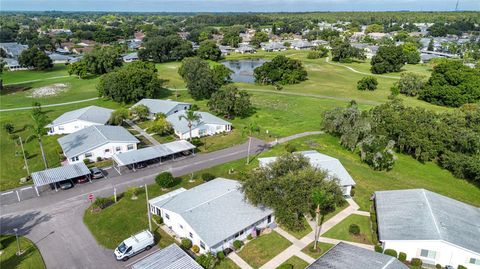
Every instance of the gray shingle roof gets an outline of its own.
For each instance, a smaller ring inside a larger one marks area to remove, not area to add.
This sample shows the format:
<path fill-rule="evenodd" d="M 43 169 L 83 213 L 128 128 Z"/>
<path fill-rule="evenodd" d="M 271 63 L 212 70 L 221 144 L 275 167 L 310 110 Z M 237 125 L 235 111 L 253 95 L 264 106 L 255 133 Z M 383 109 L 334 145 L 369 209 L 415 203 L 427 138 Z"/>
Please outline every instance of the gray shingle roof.
<path fill-rule="evenodd" d="M 28 49 L 28 47 L 27 45 L 23 45 L 16 42 L 9 42 L 5 43 L 0 43 L 0 48 L 4 49 L 7 54 L 16 59 L 24 50 Z"/>
<path fill-rule="evenodd" d="M 355 185 L 355 182 L 348 172 L 343 166 L 339 160 L 330 156 L 320 153 L 314 150 L 304 151 L 296 152 L 301 154 L 309 159 L 311 165 L 320 169 L 326 170 L 329 176 L 332 177 L 338 178 L 341 186 L 348 186 Z M 263 166 L 275 161 L 278 157 L 269 157 L 265 158 L 259 158 L 260 165 Z"/>
<path fill-rule="evenodd" d="M 412 189 L 410 190 L 380 191 L 375 193 L 378 227 L 380 240 L 443 240 L 455 245 L 480 253 L 480 208 L 475 207 L 424 189 Z"/>
<path fill-rule="evenodd" d="M 395 258 L 390 256 L 362 248 L 342 242 L 340 242 L 317 260 L 306 268 L 307 269 L 357 269 L 408 269 L 408 267 Z"/>
<path fill-rule="evenodd" d="M 203 128 L 207 124 L 230 125 L 231 123 L 213 115 L 207 112 L 195 112 L 201 116 L 200 120 L 196 122 L 193 122 L 192 130 L 199 128 Z M 184 133 L 189 132 L 188 123 L 185 119 L 179 119 L 180 115 L 185 115 L 185 111 L 182 110 L 167 117 L 167 121 L 171 123 L 173 128 L 177 131 Z"/>
<path fill-rule="evenodd" d="M 106 144 L 112 142 L 139 143 L 139 140 L 124 128 L 119 126 L 112 126 L 94 125 L 57 139 L 63 150 L 65 156 L 69 158 L 88 152 L 98 147 Z"/>
<path fill-rule="evenodd" d="M 150 113 L 156 114 L 161 113 L 165 114 L 166 115 L 170 113 L 177 105 L 185 105 L 190 106 L 191 104 L 190 103 L 173 101 L 169 100 L 151 99 L 146 99 L 146 98 L 141 100 L 131 107 L 133 107 L 139 105 L 144 105 L 148 107 Z"/>
<path fill-rule="evenodd" d="M 81 120 L 101 124 L 106 124 L 110 117 L 113 110 L 101 107 L 95 106 L 89 106 L 83 108 L 67 112 L 63 114 L 59 117 L 54 120 L 48 125 L 45 127 L 50 127 L 63 124 L 77 120 Z"/>
<path fill-rule="evenodd" d="M 35 172 L 31 174 L 34 183 L 37 187 L 65 180 L 87 175 L 91 173 L 87 166 L 82 162 L 81 163 L 71 164 L 59 167 L 47 169 L 42 171 Z"/>
<path fill-rule="evenodd" d="M 163 144 L 130 151 L 117 154 L 116 153 L 113 157 L 118 164 L 122 166 L 132 164 L 157 158 L 164 157 L 178 153 L 179 153 L 197 148 L 187 141 L 183 140 L 175 141 Z"/>
<path fill-rule="evenodd" d="M 180 247 L 175 244 L 171 244 L 171 245 L 151 255 L 144 258 L 132 265 L 131 269 L 204 269 L 196 262 L 184 251 Z"/>
<path fill-rule="evenodd" d="M 273 211 L 264 207 L 256 207 L 244 200 L 243 192 L 240 190 L 241 184 L 236 181 L 222 178 L 218 178 L 178 194 L 168 199 L 163 200 L 155 204 L 156 206 L 176 213 L 182 216 L 207 245 L 212 247 L 243 229 L 251 225 L 273 213 Z"/>

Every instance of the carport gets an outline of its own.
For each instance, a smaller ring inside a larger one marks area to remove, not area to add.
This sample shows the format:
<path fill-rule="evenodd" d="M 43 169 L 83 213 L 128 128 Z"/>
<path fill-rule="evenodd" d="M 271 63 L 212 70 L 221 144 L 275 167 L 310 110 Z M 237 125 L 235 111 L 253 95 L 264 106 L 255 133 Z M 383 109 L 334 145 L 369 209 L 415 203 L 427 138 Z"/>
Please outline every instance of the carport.
<path fill-rule="evenodd" d="M 38 187 L 45 186 L 45 185 L 54 184 L 56 192 L 58 191 L 56 183 L 65 180 L 70 180 L 79 177 L 84 176 L 88 176 L 89 181 L 91 182 L 90 171 L 88 167 L 82 162 L 81 163 L 77 163 L 49 169 L 43 170 L 44 171 L 35 172 L 31 174 L 37 194 L 39 197 Z"/>
<path fill-rule="evenodd" d="M 121 167 L 127 166 L 131 165 L 134 172 L 135 170 L 135 165 L 141 162 L 157 159 L 161 164 L 161 158 L 172 157 L 174 161 L 176 154 L 183 153 L 191 151 L 193 155 L 194 153 L 195 146 L 188 142 L 189 141 L 181 140 L 154 146 L 140 149 L 117 154 L 113 155 L 112 159 L 113 161 L 113 168 L 121 175 Z"/>

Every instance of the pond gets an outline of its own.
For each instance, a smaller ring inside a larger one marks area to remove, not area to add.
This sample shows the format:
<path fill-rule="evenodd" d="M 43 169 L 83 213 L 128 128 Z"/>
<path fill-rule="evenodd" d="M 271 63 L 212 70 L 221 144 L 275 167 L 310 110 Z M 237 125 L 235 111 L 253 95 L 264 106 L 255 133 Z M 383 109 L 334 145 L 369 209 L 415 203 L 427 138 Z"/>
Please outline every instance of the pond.
<path fill-rule="evenodd" d="M 254 83 L 254 78 L 253 73 L 255 68 L 260 66 L 267 61 L 260 59 L 256 59 L 254 60 L 233 60 L 223 61 L 222 64 L 232 70 L 233 72 L 231 76 L 233 82 Z"/>

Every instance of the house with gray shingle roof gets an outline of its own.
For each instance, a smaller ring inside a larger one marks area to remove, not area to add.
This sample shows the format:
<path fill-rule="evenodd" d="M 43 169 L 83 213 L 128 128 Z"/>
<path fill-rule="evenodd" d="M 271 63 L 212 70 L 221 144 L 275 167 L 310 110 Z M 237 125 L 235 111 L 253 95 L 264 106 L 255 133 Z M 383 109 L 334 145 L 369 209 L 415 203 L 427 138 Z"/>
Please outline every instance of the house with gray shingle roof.
<path fill-rule="evenodd" d="M 221 133 L 229 132 L 233 129 L 231 123 L 213 115 L 207 112 L 201 112 L 196 112 L 200 117 L 199 121 L 192 122 L 192 137 L 200 137 L 213 135 Z M 167 117 L 167 121 L 171 123 L 175 133 L 180 139 L 190 139 L 190 130 L 188 126 L 188 121 L 183 118 L 181 119 L 179 118 L 183 115 L 185 115 L 186 111 L 182 110 Z"/>
<path fill-rule="evenodd" d="M 83 161 L 84 159 L 88 159 L 95 162 L 97 158 L 107 159 L 111 158 L 113 154 L 117 154 L 137 149 L 137 145 L 140 141 L 123 127 L 117 126 L 92 125 L 92 126 L 82 129 L 78 131 L 59 138 L 58 141 L 69 163 L 74 163 Z"/>
<path fill-rule="evenodd" d="M 332 157 L 318 152 L 314 150 L 307 151 L 296 152 L 296 154 L 300 154 L 304 156 L 309 159 L 310 164 L 314 167 L 326 171 L 330 179 L 338 179 L 339 184 L 342 189 L 344 195 L 349 196 L 352 188 L 356 183 L 338 159 Z M 277 157 L 267 157 L 263 158 L 258 158 L 260 167 L 266 167 L 277 160 Z"/>
<path fill-rule="evenodd" d="M 95 106 L 90 106 L 67 112 L 63 114 L 54 120 L 45 127 L 49 128 L 48 135 L 64 134 L 69 134 L 94 125 L 103 125 L 107 124 L 113 110 L 101 107 Z"/>
<path fill-rule="evenodd" d="M 187 110 L 191 107 L 190 103 L 183 102 L 179 102 L 170 100 L 152 99 L 144 98 L 132 106 L 133 107 L 140 105 L 145 105 L 149 110 L 150 115 L 149 118 L 154 119 L 158 114 L 162 114 L 166 116 L 170 116 L 170 115 L 182 110 Z"/>
<path fill-rule="evenodd" d="M 188 190 L 180 189 L 153 199 L 149 201 L 151 212 L 159 215 L 163 218 L 164 224 L 180 238 L 189 238 L 193 244 L 199 246 L 201 253 L 210 252 L 216 252 L 231 247 L 234 240 L 244 240 L 249 234 L 256 233 L 257 229 L 262 229 L 271 225 L 274 219 L 272 210 L 263 206 L 256 207 L 245 200 L 243 193 L 240 189 L 241 185 L 238 181 L 222 178 L 218 178 Z"/>
<path fill-rule="evenodd" d="M 394 249 L 398 252 L 405 252 L 409 261 L 413 258 L 420 258 L 424 264 L 433 265 L 440 264 L 444 266 L 449 264 L 455 268 L 460 265 L 470 268 L 480 268 L 480 208 L 472 206 L 433 192 L 423 189 L 411 189 L 407 190 L 381 191 L 375 192 L 375 204 L 377 217 L 379 241 L 383 244 L 384 249 Z"/>
<path fill-rule="evenodd" d="M 408 269 L 407 266 L 394 257 L 379 253 L 343 242 L 340 242 L 329 250 L 313 263 L 305 269 L 322 269 L 326 268 L 331 269 L 403 269 Z"/>
<path fill-rule="evenodd" d="M 171 244 L 171 245 L 152 254 L 147 256 L 136 262 L 132 265 L 131 269 L 204 269 L 198 263 L 176 244 Z"/>

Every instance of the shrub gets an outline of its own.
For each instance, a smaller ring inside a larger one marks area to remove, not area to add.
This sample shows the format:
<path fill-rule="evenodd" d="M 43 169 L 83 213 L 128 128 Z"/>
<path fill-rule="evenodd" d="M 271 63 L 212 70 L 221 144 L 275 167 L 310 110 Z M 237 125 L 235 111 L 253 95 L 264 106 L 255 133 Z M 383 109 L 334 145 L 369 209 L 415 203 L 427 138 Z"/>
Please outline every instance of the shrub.
<path fill-rule="evenodd" d="M 357 89 L 362 91 L 366 90 L 373 91 L 373 90 L 377 89 L 378 82 L 377 79 L 371 76 L 369 76 L 363 78 L 357 82 Z"/>
<path fill-rule="evenodd" d="M 375 251 L 379 253 L 383 253 L 383 249 L 382 246 L 378 245 L 375 245 Z"/>
<path fill-rule="evenodd" d="M 251 234 L 247 235 L 247 240 L 252 240 L 253 238 Z"/>
<path fill-rule="evenodd" d="M 216 178 L 215 177 L 215 176 L 209 173 L 203 173 L 201 176 L 202 180 L 206 182 L 210 181 Z"/>
<path fill-rule="evenodd" d="M 397 252 L 393 249 L 386 249 L 384 252 L 384 254 L 397 258 Z"/>
<path fill-rule="evenodd" d="M 198 245 L 193 245 L 191 249 L 194 253 L 198 253 L 200 250 Z"/>
<path fill-rule="evenodd" d="M 289 143 L 285 145 L 285 150 L 290 153 L 292 153 L 296 151 L 297 150 L 295 145 Z"/>
<path fill-rule="evenodd" d="M 97 208 L 104 209 L 114 203 L 113 199 L 111 198 L 97 197 L 94 202 L 93 205 L 93 206 Z"/>
<path fill-rule="evenodd" d="M 411 263 L 412 266 L 416 266 L 418 267 L 422 266 L 422 260 L 418 258 L 412 258 Z"/>
<path fill-rule="evenodd" d="M 98 156 L 96 159 L 97 163 L 98 162 L 102 161 L 102 157 Z"/>
<path fill-rule="evenodd" d="M 188 250 L 188 249 L 192 248 L 192 241 L 189 239 L 185 238 L 181 240 L 181 243 L 184 248 Z"/>
<path fill-rule="evenodd" d="M 239 240 L 235 240 L 233 243 L 233 245 L 236 250 L 240 249 L 243 245 L 243 242 Z"/>
<path fill-rule="evenodd" d="M 13 123 L 9 122 L 7 122 L 3 124 L 3 128 L 8 134 L 12 134 L 13 133 L 15 128 Z"/>
<path fill-rule="evenodd" d="M 219 260 L 223 260 L 225 257 L 225 253 L 222 251 L 218 251 L 216 255 Z"/>
<path fill-rule="evenodd" d="M 277 269 L 292 269 L 295 267 L 291 264 L 283 264 L 279 266 L 278 265 Z"/>
<path fill-rule="evenodd" d="M 154 214 L 152 217 L 155 221 L 156 223 L 160 225 L 163 224 L 163 218 L 159 215 Z"/>
<path fill-rule="evenodd" d="M 360 227 L 356 224 L 351 224 L 349 227 L 349 233 L 355 235 L 359 235 L 360 233 Z"/>
<path fill-rule="evenodd" d="M 196 260 L 199 265 L 206 269 L 212 269 L 216 266 L 217 262 L 217 260 L 215 256 L 214 257 L 212 253 L 206 253 L 208 254 L 203 254 L 197 257 Z"/>
<path fill-rule="evenodd" d="M 132 199 L 136 199 L 138 194 L 140 193 L 140 188 L 135 187 L 131 187 L 129 188 L 128 188 L 126 192 L 127 196 L 131 198 Z"/>
<path fill-rule="evenodd" d="M 174 186 L 175 182 L 175 180 L 173 176 L 170 172 L 163 172 L 156 176 L 155 180 L 158 185 L 163 188 L 169 188 Z"/>
<path fill-rule="evenodd" d="M 468 268 L 462 265 L 458 265 L 457 269 L 466 269 Z"/>
<path fill-rule="evenodd" d="M 350 196 L 353 197 L 354 197 L 356 191 L 355 188 L 352 188 L 350 192 Z"/>
<path fill-rule="evenodd" d="M 82 160 L 84 161 L 83 162 L 87 165 L 91 163 L 91 160 L 87 158 L 86 158 Z"/>
<path fill-rule="evenodd" d="M 435 267 L 437 269 L 442 269 L 442 266 L 440 264 L 436 264 Z"/>
<path fill-rule="evenodd" d="M 407 257 L 406 253 L 402 252 L 399 252 L 398 259 L 403 262 L 407 261 L 406 260 L 406 256 Z"/>

